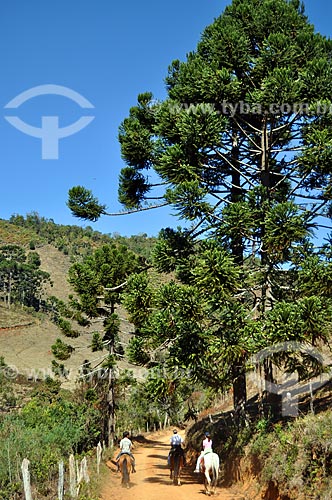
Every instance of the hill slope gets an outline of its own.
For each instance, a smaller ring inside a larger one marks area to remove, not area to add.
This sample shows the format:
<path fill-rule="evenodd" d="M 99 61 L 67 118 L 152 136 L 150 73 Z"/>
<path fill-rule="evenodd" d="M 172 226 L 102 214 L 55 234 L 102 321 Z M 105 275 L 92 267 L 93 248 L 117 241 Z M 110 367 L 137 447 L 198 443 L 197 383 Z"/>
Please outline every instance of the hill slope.
<path fill-rule="evenodd" d="M 75 348 L 70 358 L 63 363 L 69 372 L 67 380 L 63 380 L 63 385 L 68 388 L 73 387 L 83 363 L 87 360 L 94 362 L 106 355 L 106 351 L 92 353 L 90 347 L 92 332 L 103 330 L 102 321 L 97 319 L 87 327 L 74 327 L 80 331 L 80 336 L 76 338 L 66 338 L 59 328 L 46 315 L 11 305 L 10 309 L 0 300 L 0 356 L 3 356 L 6 364 L 12 366 L 8 376 L 15 377 L 16 372 L 33 378 L 42 378 L 48 375 L 52 375 L 52 363 L 55 359 L 50 348 L 58 338 Z M 37 232 L 33 228 L 28 228 L 6 221 L 0 220 L 0 245 L 13 244 L 23 246 L 28 252 L 32 245 L 33 250 L 39 254 L 41 262 L 40 269 L 50 274 L 52 285 L 47 285 L 45 289 L 46 296 L 54 296 L 65 302 L 73 291 L 67 279 L 69 267 L 75 259 L 101 245 L 115 242 L 112 238 L 89 230 L 85 236 L 86 240 L 82 240 L 82 230 L 77 230 L 77 238 L 73 237 L 75 227 L 58 226 L 51 222 L 51 228 L 54 234 L 49 236 L 49 240 L 54 239 L 54 243 L 59 247 L 59 233 L 70 234 L 64 251 L 60 251 L 53 243 L 48 243 L 44 229 Z M 126 319 L 124 312 L 120 307 L 118 311 L 121 319 L 121 340 L 123 344 L 127 344 L 132 327 Z M 142 370 L 138 370 L 125 361 L 120 361 L 118 365 L 119 369 L 134 369 L 138 377 Z M 151 247 L 151 241 L 148 241 L 147 247 Z M 125 238 L 121 238 L 121 243 L 125 243 Z M 81 252 L 77 253 L 77 249 L 85 249 Z M 144 237 L 139 241 L 144 243 Z"/>

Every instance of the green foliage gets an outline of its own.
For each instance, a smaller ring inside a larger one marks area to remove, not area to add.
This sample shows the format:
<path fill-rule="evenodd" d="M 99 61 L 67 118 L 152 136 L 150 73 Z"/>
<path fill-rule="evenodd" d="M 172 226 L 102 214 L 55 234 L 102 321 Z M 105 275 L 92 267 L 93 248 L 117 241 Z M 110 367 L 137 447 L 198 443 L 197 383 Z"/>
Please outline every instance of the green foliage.
<path fill-rule="evenodd" d="M 124 237 L 117 233 L 112 233 L 111 237 L 114 242 L 123 245 L 127 246 L 129 250 L 130 250 L 136 254 L 141 256 L 150 261 L 151 253 L 152 249 L 155 243 L 156 239 L 155 237 L 148 237 L 146 233 L 140 233 L 136 235 L 132 235 L 128 237 Z"/>
<path fill-rule="evenodd" d="M 148 167 L 152 160 L 153 150 L 151 146 L 151 127 L 154 121 L 154 116 L 151 112 L 150 103 L 153 97 L 151 93 L 147 93 L 138 95 L 138 105 L 130 109 L 130 117 L 124 121 L 119 130 L 119 141 L 122 147 L 123 155 L 127 160 L 129 166 L 136 166 L 140 169 Z M 138 180 L 140 183 L 140 177 L 134 179 L 134 181 Z M 136 194 L 136 190 L 132 192 Z"/>
<path fill-rule="evenodd" d="M 98 332 L 93 332 L 91 344 L 91 348 L 92 352 L 100 351 L 103 350 L 104 346 L 102 338 L 100 333 Z"/>
<path fill-rule="evenodd" d="M 56 376 L 63 377 L 67 377 L 68 373 L 63 363 L 58 363 L 54 360 L 52 360 L 52 371 Z"/>
<path fill-rule="evenodd" d="M 94 445 L 100 438 L 99 423 L 100 416 L 98 411 L 86 402 L 75 402 L 59 390 L 59 383 L 51 379 L 47 379 L 43 385 L 39 387 L 35 394 L 19 413 L 12 412 L 8 414 L 2 413 L 0 420 L 0 498 L 7 499 L 23 494 L 23 488 L 20 473 L 20 465 L 23 459 L 27 457 L 30 463 L 31 480 L 39 498 L 49 498 L 51 494 L 50 482 L 58 476 L 58 460 L 66 461 L 71 453 L 77 454 L 87 450 Z"/>
<path fill-rule="evenodd" d="M 79 332 L 78 332 L 74 330 L 73 329 L 70 322 L 61 318 L 59 318 L 58 321 L 58 325 L 62 332 L 66 337 L 70 337 L 74 338 L 79 336 Z"/>
<path fill-rule="evenodd" d="M 111 238 L 96 231 L 93 231 L 90 225 L 84 228 L 73 225 L 61 225 L 57 224 L 51 219 L 46 219 L 35 212 L 31 212 L 25 217 L 18 215 L 11 216 L 10 221 L 10 230 L 13 235 L 15 229 L 20 236 L 18 240 L 21 245 L 24 240 L 24 236 L 25 232 L 29 232 L 30 237 L 30 241 L 35 241 L 37 246 L 41 246 L 47 243 L 52 244 L 61 251 L 66 250 L 71 257 L 75 258 L 91 253 L 95 247 L 110 242 Z M 0 225 L 0 230 L 2 229 L 2 225 Z"/>
<path fill-rule="evenodd" d="M 153 304 L 153 292 L 149 283 L 148 277 L 146 273 L 136 274 L 131 275 L 128 281 L 127 286 L 128 291 L 123 296 L 123 304 L 129 314 L 129 321 L 133 323 L 138 331 L 143 326 L 148 317 Z"/>
<path fill-rule="evenodd" d="M 210 300 L 212 307 L 214 307 L 226 300 L 230 295 L 238 290 L 240 286 L 241 269 L 235 265 L 234 259 L 222 248 L 217 245 L 213 242 L 208 242 L 203 246 L 202 250 L 195 263 L 195 267 L 191 271 L 195 285 L 202 294 L 204 298 Z"/>
<path fill-rule="evenodd" d="M 127 208 L 141 208 L 155 193 L 150 174 L 152 168 L 159 178 L 156 200 L 160 198 L 160 183 L 164 186 L 163 199 L 175 208 L 180 217 L 193 223 L 189 231 L 163 230 L 153 252 L 154 263 L 158 270 L 174 273 L 179 282 L 160 287 L 158 292 L 152 291 L 144 276 L 130 278 L 126 289 L 125 304 L 139 336 L 130 342 L 129 350 L 131 359 L 145 364 L 149 355 L 151 365 L 163 353 L 171 365 L 188 365 L 196 377 L 199 373 L 209 385 L 226 387 L 243 377 L 246 361 L 252 353 L 282 339 L 305 341 L 312 344 L 327 339 L 329 327 L 320 305 L 312 299 L 315 286 L 304 266 L 301 270 L 299 260 L 313 252 L 310 243 L 318 216 L 327 216 L 330 197 L 331 116 L 321 113 L 318 104 L 324 103 L 329 107 L 332 88 L 331 41 L 316 33 L 309 23 L 299 2 L 280 0 L 234 0 L 216 20 L 205 29 L 195 51 L 190 52 L 185 62 L 173 61 L 166 80 L 168 94 L 164 102 L 154 103 L 152 93 L 141 94 L 120 127 L 119 134 L 122 155 L 126 165 L 120 175 L 119 198 Z M 81 294 L 81 307 L 92 316 L 99 312 L 94 298 L 100 291 L 97 269 L 77 268 L 73 283 L 79 275 L 87 295 Z M 89 191 L 80 188 L 82 215 L 89 218 L 89 202 L 103 209 Z M 323 275 L 330 270 L 315 266 L 316 275 L 321 277 L 320 293 L 329 294 Z M 302 203 L 303 189 L 310 202 L 304 209 Z M 290 305 L 291 300 L 302 300 L 305 294 L 309 301 Z M 245 382 L 242 382 L 242 394 L 238 401 L 245 400 Z M 309 321 L 309 313 L 313 314 L 319 328 Z M 111 304 L 117 303 L 118 297 L 108 297 Z M 306 109 L 297 109 L 298 103 L 306 103 Z"/>
<path fill-rule="evenodd" d="M 0 288 L 5 292 L 8 303 L 19 303 L 26 306 L 33 307 L 37 312 L 41 306 L 41 297 L 44 285 L 51 282 L 49 274 L 39 269 L 41 261 L 38 254 L 34 252 L 26 253 L 25 249 L 18 245 L 4 245 L 0 247 Z"/>
<path fill-rule="evenodd" d="M 115 351 L 116 349 L 116 345 L 119 340 L 120 321 L 119 317 L 116 313 L 112 313 L 112 314 L 105 318 L 103 323 L 104 327 L 104 332 L 103 342 L 108 345 L 109 349 Z"/>
<path fill-rule="evenodd" d="M 331 471 L 332 451 L 330 436 L 330 430 L 332 414 L 328 411 L 318 416 L 307 416 L 284 426 L 277 424 L 273 427 L 257 426 L 257 431 L 250 443 L 247 450 L 247 455 L 255 463 L 258 459 L 262 469 L 258 479 L 261 485 L 266 485 L 271 481 L 278 485 L 280 495 L 286 494 L 293 498 L 323 497 L 329 494 L 332 481 Z"/>
<path fill-rule="evenodd" d="M 167 96 L 163 103 L 153 103 L 151 93 L 141 94 L 120 127 L 119 136 L 122 155 L 126 165 L 120 176 L 119 192 L 121 201 L 127 208 L 141 208 L 152 199 L 160 199 L 173 206 L 180 217 L 192 224 L 189 231 L 163 230 L 152 255 L 158 270 L 175 273 L 175 281 L 152 291 L 145 277 L 134 277 L 128 280 L 125 303 L 136 329 L 136 337 L 129 345 L 131 359 L 152 366 L 163 359 L 169 368 L 188 366 L 191 380 L 202 380 L 211 388 L 227 390 L 233 383 L 234 405 L 239 407 L 246 399 L 245 370 L 250 355 L 279 342 L 293 341 L 313 345 L 328 341 L 331 324 L 330 248 L 320 251 L 313 242 L 322 217 L 331 217 L 331 148 L 332 42 L 313 30 L 299 2 L 282 0 L 234 0 L 214 22 L 205 29 L 195 51 L 190 52 L 184 62 L 173 61 L 166 78 Z M 81 296 L 81 306 L 91 317 L 99 312 L 95 298 L 103 287 L 114 287 L 114 279 L 103 283 L 98 278 L 98 270 L 84 267 L 75 271 L 87 293 Z M 316 370 L 304 355 L 284 352 L 280 359 L 273 358 L 282 367 L 307 375 L 301 364 Z M 100 205 L 90 192 L 82 188 L 82 214 L 89 218 L 89 202 Z M 151 183 L 151 168 L 157 176 L 157 186 Z M 106 297 L 110 304 L 118 303 L 119 296 Z M 322 112 L 322 102 L 326 107 L 327 112 Z"/>
<path fill-rule="evenodd" d="M 84 312 L 90 317 L 97 317 L 104 312 L 102 307 L 99 307 L 99 296 L 102 296 L 106 305 L 110 305 L 111 312 L 114 312 L 115 303 L 119 303 L 123 284 L 127 277 L 132 273 L 139 270 L 141 266 L 139 258 L 123 245 L 113 245 L 104 245 L 95 251 L 92 255 L 88 256 L 80 263 L 73 264 L 69 270 L 69 281 L 73 286 L 75 291 L 79 296 L 80 302 L 76 305 L 80 310 Z"/>
<path fill-rule="evenodd" d="M 105 213 L 106 205 L 100 205 L 97 199 L 92 195 L 91 191 L 88 190 L 81 186 L 77 186 L 69 189 L 69 198 L 67 204 L 74 216 L 92 221 L 96 221 L 101 215 Z"/>
<path fill-rule="evenodd" d="M 52 244 L 62 252 L 65 247 L 72 260 L 80 260 L 84 255 L 91 254 L 96 248 L 105 244 L 118 243 L 127 247 L 133 252 L 146 258 L 149 258 L 150 254 L 155 238 L 149 237 L 144 233 L 133 235 L 129 237 L 121 236 L 117 233 L 110 235 L 103 234 L 94 230 L 90 226 L 84 227 L 72 225 L 63 225 L 57 224 L 51 219 L 47 219 L 41 216 L 37 213 L 33 212 L 24 217 L 20 215 L 12 215 L 9 222 L 0 220 L 0 231 L 1 239 L 5 242 L 8 240 L 29 248 L 33 250 L 47 243 Z M 30 248 L 32 244 L 35 248 Z"/>
<path fill-rule="evenodd" d="M 194 244 L 187 231 L 182 231 L 179 227 L 176 231 L 170 228 L 160 230 L 160 232 L 152 253 L 153 264 L 159 272 L 170 272 L 176 270 L 178 271 L 179 276 L 184 277 L 183 268 L 188 267 L 188 260 L 194 252 Z"/>
<path fill-rule="evenodd" d="M 65 360 L 69 358 L 74 349 L 71 345 L 64 343 L 59 337 L 51 347 L 52 352 L 55 357 L 60 360 Z"/>
<path fill-rule="evenodd" d="M 120 175 L 121 182 L 118 195 L 119 201 L 125 205 L 129 208 L 137 208 L 139 205 L 145 194 L 149 190 L 149 186 L 146 184 L 144 176 L 138 172 L 134 168 L 126 167 L 121 170 Z"/>
<path fill-rule="evenodd" d="M 170 371 L 160 365 L 149 370 L 145 383 L 136 384 L 125 372 L 125 378 L 120 378 L 117 383 L 118 389 L 122 387 L 123 395 L 119 402 L 118 416 L 118 420 L 121 425 L 121 429 L 131 428 L 140 429 L 145 429 L 147 425 L 151 427 L 155 424 L 158 428 L 166 415 L 170 418 L 172 424 L 177 425 L 183 422 L 185 417 L 185 407 L 184 402 L 188 399 L 192 392 L 192 388 L 189 384 L 184 375 L 184 371 L 179 370 L 171 376 Z M 131 387 L 129 392 L 126 387 Z"/>
<path fill-rule="evenodd" d="M 17 397 L 14 392 L 12 385 L 6 376 L 6 371 L 8 368 L 4 360 L 4 356 L 0 356 L 0 408 L 7 411 L 11 408 L 16 406 L 17 402 Z"/>
<path fill-rule="evenodd" d="M 148 364 L 150 361 L 150 356 L 148 351 L 147 353 L 147 347 L 145 338 L 139 337 L 133 337 L 129 342 L 128 346 L 126 350 L 126 354 L 129 362 L 134 364 L 143 366 Z"/>
<path fill-rule="evenodd" d="M 306 296 L 312 296 L 317 295 L 323 298 L 331 298 L 332 282 L 332 263 L 320 259 L 318 255 L 315 255 L 301 261 L 298 276 L 298 285 L 301 293 Z"/>

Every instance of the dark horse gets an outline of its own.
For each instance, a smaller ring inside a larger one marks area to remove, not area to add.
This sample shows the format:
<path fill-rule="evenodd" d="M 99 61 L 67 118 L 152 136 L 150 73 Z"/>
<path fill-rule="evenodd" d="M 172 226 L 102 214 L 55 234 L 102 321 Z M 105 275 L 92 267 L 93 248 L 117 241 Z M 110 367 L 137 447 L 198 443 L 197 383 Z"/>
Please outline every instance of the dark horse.
<path fill-rule="evenodd" d="M 180 447 L 175 447 L 172 451 L 170 455 L 170 479 L 173 479 L 173 484 L 176 485 L 181 485 L 180 479 L 181 469 L 183 468 L 184 464 L 184 460 L 183 453 Z"/>
<path fill-rule="evenodd" d="M 119 461 L 119 465 L 122 481 L 121 479 L 121 484 L 127 488 L 129 488 L 130 478 L 130 458 L 128 455 L 124 454 L 120 456 Z"/>

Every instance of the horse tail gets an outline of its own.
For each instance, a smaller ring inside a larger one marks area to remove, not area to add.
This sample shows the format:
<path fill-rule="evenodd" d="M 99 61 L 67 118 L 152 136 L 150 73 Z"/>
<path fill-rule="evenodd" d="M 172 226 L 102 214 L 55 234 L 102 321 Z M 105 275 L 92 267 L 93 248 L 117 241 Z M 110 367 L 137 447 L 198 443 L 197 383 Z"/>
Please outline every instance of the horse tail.
<path fill-rule="evenodd" d="M 130 483 L 129 482 L 129 473 L 127 457 L 126 456 L 123 460 L 123 478 L 123 482 L 126 484 Z"/>
<path fill-rule="evenodd" d="M 173 459 L 174 457 L 174 466 L 173 464 L 174 470 L 174 478 L 177 478 L 179 476 L 180 464 L 181 456 L 177 453 L 175 453 Z"/>

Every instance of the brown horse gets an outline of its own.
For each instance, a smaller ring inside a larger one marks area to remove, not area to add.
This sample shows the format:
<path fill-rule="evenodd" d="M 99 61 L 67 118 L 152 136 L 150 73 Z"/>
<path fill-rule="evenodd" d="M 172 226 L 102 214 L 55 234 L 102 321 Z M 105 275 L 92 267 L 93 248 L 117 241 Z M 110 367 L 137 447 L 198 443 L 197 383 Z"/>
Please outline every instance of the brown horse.
<path fill-rule="evenodd" d="M 121 473 L 121 483 L 124 487 L 129 488 L 130 482 L 130 477 L 131 459 L 129 455 L 125 454 L 124 454 L 120 456 L 118 464 L 119 464 L 119 468 Z"/>
<path fill-rule="evenodd" d="M 181 472 L 182 467 L 183 469 L 184 463 L 184 458 L 181 450 L 176 449 L 171 453 L 170 458 L 170 479 L 173 479 L 173 484 L 176 485 L 180 486 L 181 484 L 180 478 Z"/>

